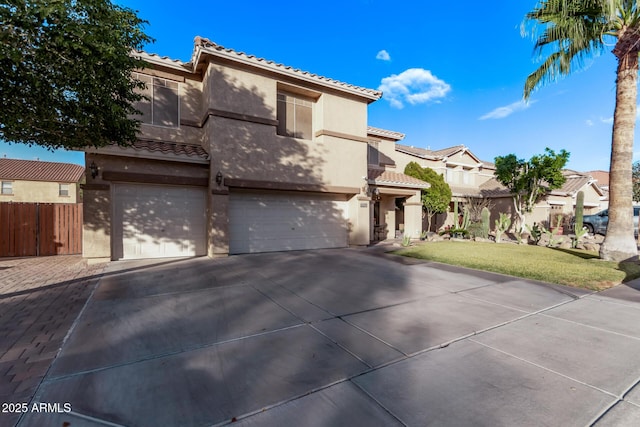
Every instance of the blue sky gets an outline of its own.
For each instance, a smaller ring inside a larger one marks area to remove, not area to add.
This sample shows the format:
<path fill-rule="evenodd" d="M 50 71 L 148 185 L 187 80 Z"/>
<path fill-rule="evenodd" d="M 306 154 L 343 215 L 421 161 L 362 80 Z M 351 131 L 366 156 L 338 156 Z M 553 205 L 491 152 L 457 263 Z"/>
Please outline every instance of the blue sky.
<path fill-rule="evenodd" d="M 611 52 L 595 58 L 585 69 L 536 91 L 527 105 L 521 101 L 524 80 L 539 64 L 532 55 L 533 40 L 520 34 L 520 25 L 525 14 L 536 5 L 536 0 L 498 0 L 490 3 L 473 1 L 446 2 L 361 0 L 312 2 L 288 1 L 156 1 L 116 0 L 118 4 L 139 11 L 139 16 L 149 21 L 146 32 L 157 40 L 145 50 L 188 62 L 196 34 L 221 45 L 355 85 L 384 90 L 383 98 L 369 106 L 369 125 L 405 133 L 404 144 L 434 149 L 464 144 L 483 160 L 492 161 L 497 156 L 512 153 L 527 159 L 549 147 L 557 151 L 564 148 L 572 153 L 568 167 L 583 171 L 609 168 L 612 119 L 615 97 L 615 60 Z M 54 152 L 17 145 L 0 144 L 0 156 L 82 163 L 83 153 Z"/>

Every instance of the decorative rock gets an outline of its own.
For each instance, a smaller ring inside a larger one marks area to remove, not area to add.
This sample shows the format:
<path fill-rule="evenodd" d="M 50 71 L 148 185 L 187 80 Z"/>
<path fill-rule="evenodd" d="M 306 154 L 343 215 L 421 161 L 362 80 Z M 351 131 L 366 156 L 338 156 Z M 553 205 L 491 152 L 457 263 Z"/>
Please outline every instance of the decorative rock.
<path fill-rule="evenodd" d="M 563 240 L 559 245 L 558 247 L 562 249 L 571 249 L 572 247 L 572 245 L 570 241 L 568 240 Z"/>
<path fill-rule="evenodd" d="M 586 241 L 583 245 L 586 250 L 590 251 L 594 251 L 599 252 L 600 246 L 599 244 L 593 243 L 586 243 Z"/>
<path fill-rule="evenodd" d="M 436 242 L 445 240 L 443 237 L 436 233 L 429 233 L 426 238 L 428 242 Z"/>

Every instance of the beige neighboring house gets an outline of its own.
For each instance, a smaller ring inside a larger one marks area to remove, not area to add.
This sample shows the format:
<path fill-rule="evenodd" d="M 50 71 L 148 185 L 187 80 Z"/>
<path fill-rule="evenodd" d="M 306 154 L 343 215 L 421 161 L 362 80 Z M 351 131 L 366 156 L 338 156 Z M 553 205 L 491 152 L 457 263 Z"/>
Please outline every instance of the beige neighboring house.
<path fill-rule="evenodd" d="M 367 106 L 381 97 L 381 92 L 327 78 L 218 45 L 197 36 L 189 63 L 143 52 L 136 53 L 150 65 L 135 76 L 147 83 L 147 100 L 136 107 L 143 112 L 139 139 L 129 148 L 114 146 L 85 150 L 86 167 L 97 172 L 88 176 L 84 191 L 84 257 L 118 259 L 231 254 L 368 245 L 373 240 L 395 236 L 396 229 L 406 229 L 417 235 L 422 231 L 420 188 L 427 184 L 406 176 L 386 160 L 400 134 L 367 127 Z M 379 159 L 367 158 L 375 154 L 370 147 L 377 142 L 380 149 Z"/>
<path fill-rule="evenodd" d="M 468 199 L 488 199 L 493 204 L 491 219 L 492 226 L 501 211 L 514 215 L 513 201 L 509 190 L 495 179 L 495 163 L 481 160 L 463 145 L 437 150 L 419 148 L 396 144 L 394 153 L 389 154 L 394 160 L 399 171 L 403 171 L 407 163 L 414 161 L 424 167 L 428 167 L 443 175 L 452 190 L 452 201 L 460 201 L 460 210 Z M 554 225 L 558 214 L 562 214 L 566 218 L 574 215 L 577 193 L 582 190 L 585 194 L 584 205 L 584 214 L 595 213 L 608 207 L 607 192 L 598 186 L 598 180 L 589 173 L 565 170 L 566 183 L 559 189 L 553 190 L 537 203 L 533 211 L 525 216 L 526 223 L 530 225 L 537 221 L 549 226 L 552 220 Z M 437 218 L 437 226 L 453 224 L 453 216 L 451 212 Z"/>
<path fill-rule="evenodd" d="M 52 203 L 69 203 L 73 204 L 78 202 L 78 185 L 84 173 L 84 168 L 80 165 L 64 163 L 0 158 L 0 202 L 29 202 Z"/>

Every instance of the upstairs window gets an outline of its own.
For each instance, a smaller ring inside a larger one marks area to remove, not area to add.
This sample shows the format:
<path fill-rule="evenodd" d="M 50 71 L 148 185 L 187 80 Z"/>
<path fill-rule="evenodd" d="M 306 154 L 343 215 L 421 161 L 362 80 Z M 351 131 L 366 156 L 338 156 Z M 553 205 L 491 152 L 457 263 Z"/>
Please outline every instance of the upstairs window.
<path fill-rule="evenodd" d="M 466 169 L 465 168 L 462 172 L 462 176 L 463 184 L 467 185 L 471 185 L 472 184 L 471 179 L 471 175 L 470 170 Z"/>
<path fill-rule="evenodd" d="M 70 194 L 70 188 L 69 184 L 65 184 L 61 183 L 59 185 L 59 196 L 62 197 L 68 197 Z"/>
<path fill-rule="evenodd" d="M 448 167 L 447 166 L 446 173 L 446 182 L 449 183 L 456 183 L 457 181 L 457 174 L 455 169 Z"/>
<path fill-rule="evenodd" d="M 1 184 L 1 194 L 6 195 L 11 195 L 13 194 L 12 183 L 11 181 L 2 181 Z"/>
<path fill-rule="evenodd" d="M 134 107 L 143 114 L 135 117 L 145 123 L 159 126 L 172 127 L 179 127 L 179 84 L 173 81 L 161 78 L 135 73 L 133 73 L 132 77 L 145 83 L 146 89 L 137 89 L 137 92 L 149 98 L 135 103 Z"/>
<path fill-rule="evenodd" d="M 371 140 L 368 144 L 368 164 L 371 165 L 379 165 L 379 159 L 378 142 L 371 142 Z"/>
<path fill-rule="evenodd" d="M 310 140 L 312 139 L 312 119 L 313 101 L 300 95 L 296 95 L 284 92 L 278 92 L 277 97 L 277 118 L 278 122 L 277 133 L 279 135 Z"/>

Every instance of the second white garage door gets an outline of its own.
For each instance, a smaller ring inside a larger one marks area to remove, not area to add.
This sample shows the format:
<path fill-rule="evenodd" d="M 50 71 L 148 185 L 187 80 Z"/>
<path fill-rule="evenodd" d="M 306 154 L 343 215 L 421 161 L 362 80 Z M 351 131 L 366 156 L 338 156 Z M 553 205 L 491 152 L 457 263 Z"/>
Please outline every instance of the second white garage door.
<path fill-rule="evenodd" d="M 114 191 L 114 259 L 155 258 L 206 255 L 206 202 L 204 189 L 195 187 L 181 187 L 128 184 L 116 184 Z"/>
<path fill-rule="evenodd" d="M 231 254 L 312 249 L 346 247 L 348 243 L 347 232 L 348 205 L 346 201 L 336 200 L 335 196 L 314 195 L 247 193 L 232 193 L 230 197 L 229 218 L 230 250 Z"/>

